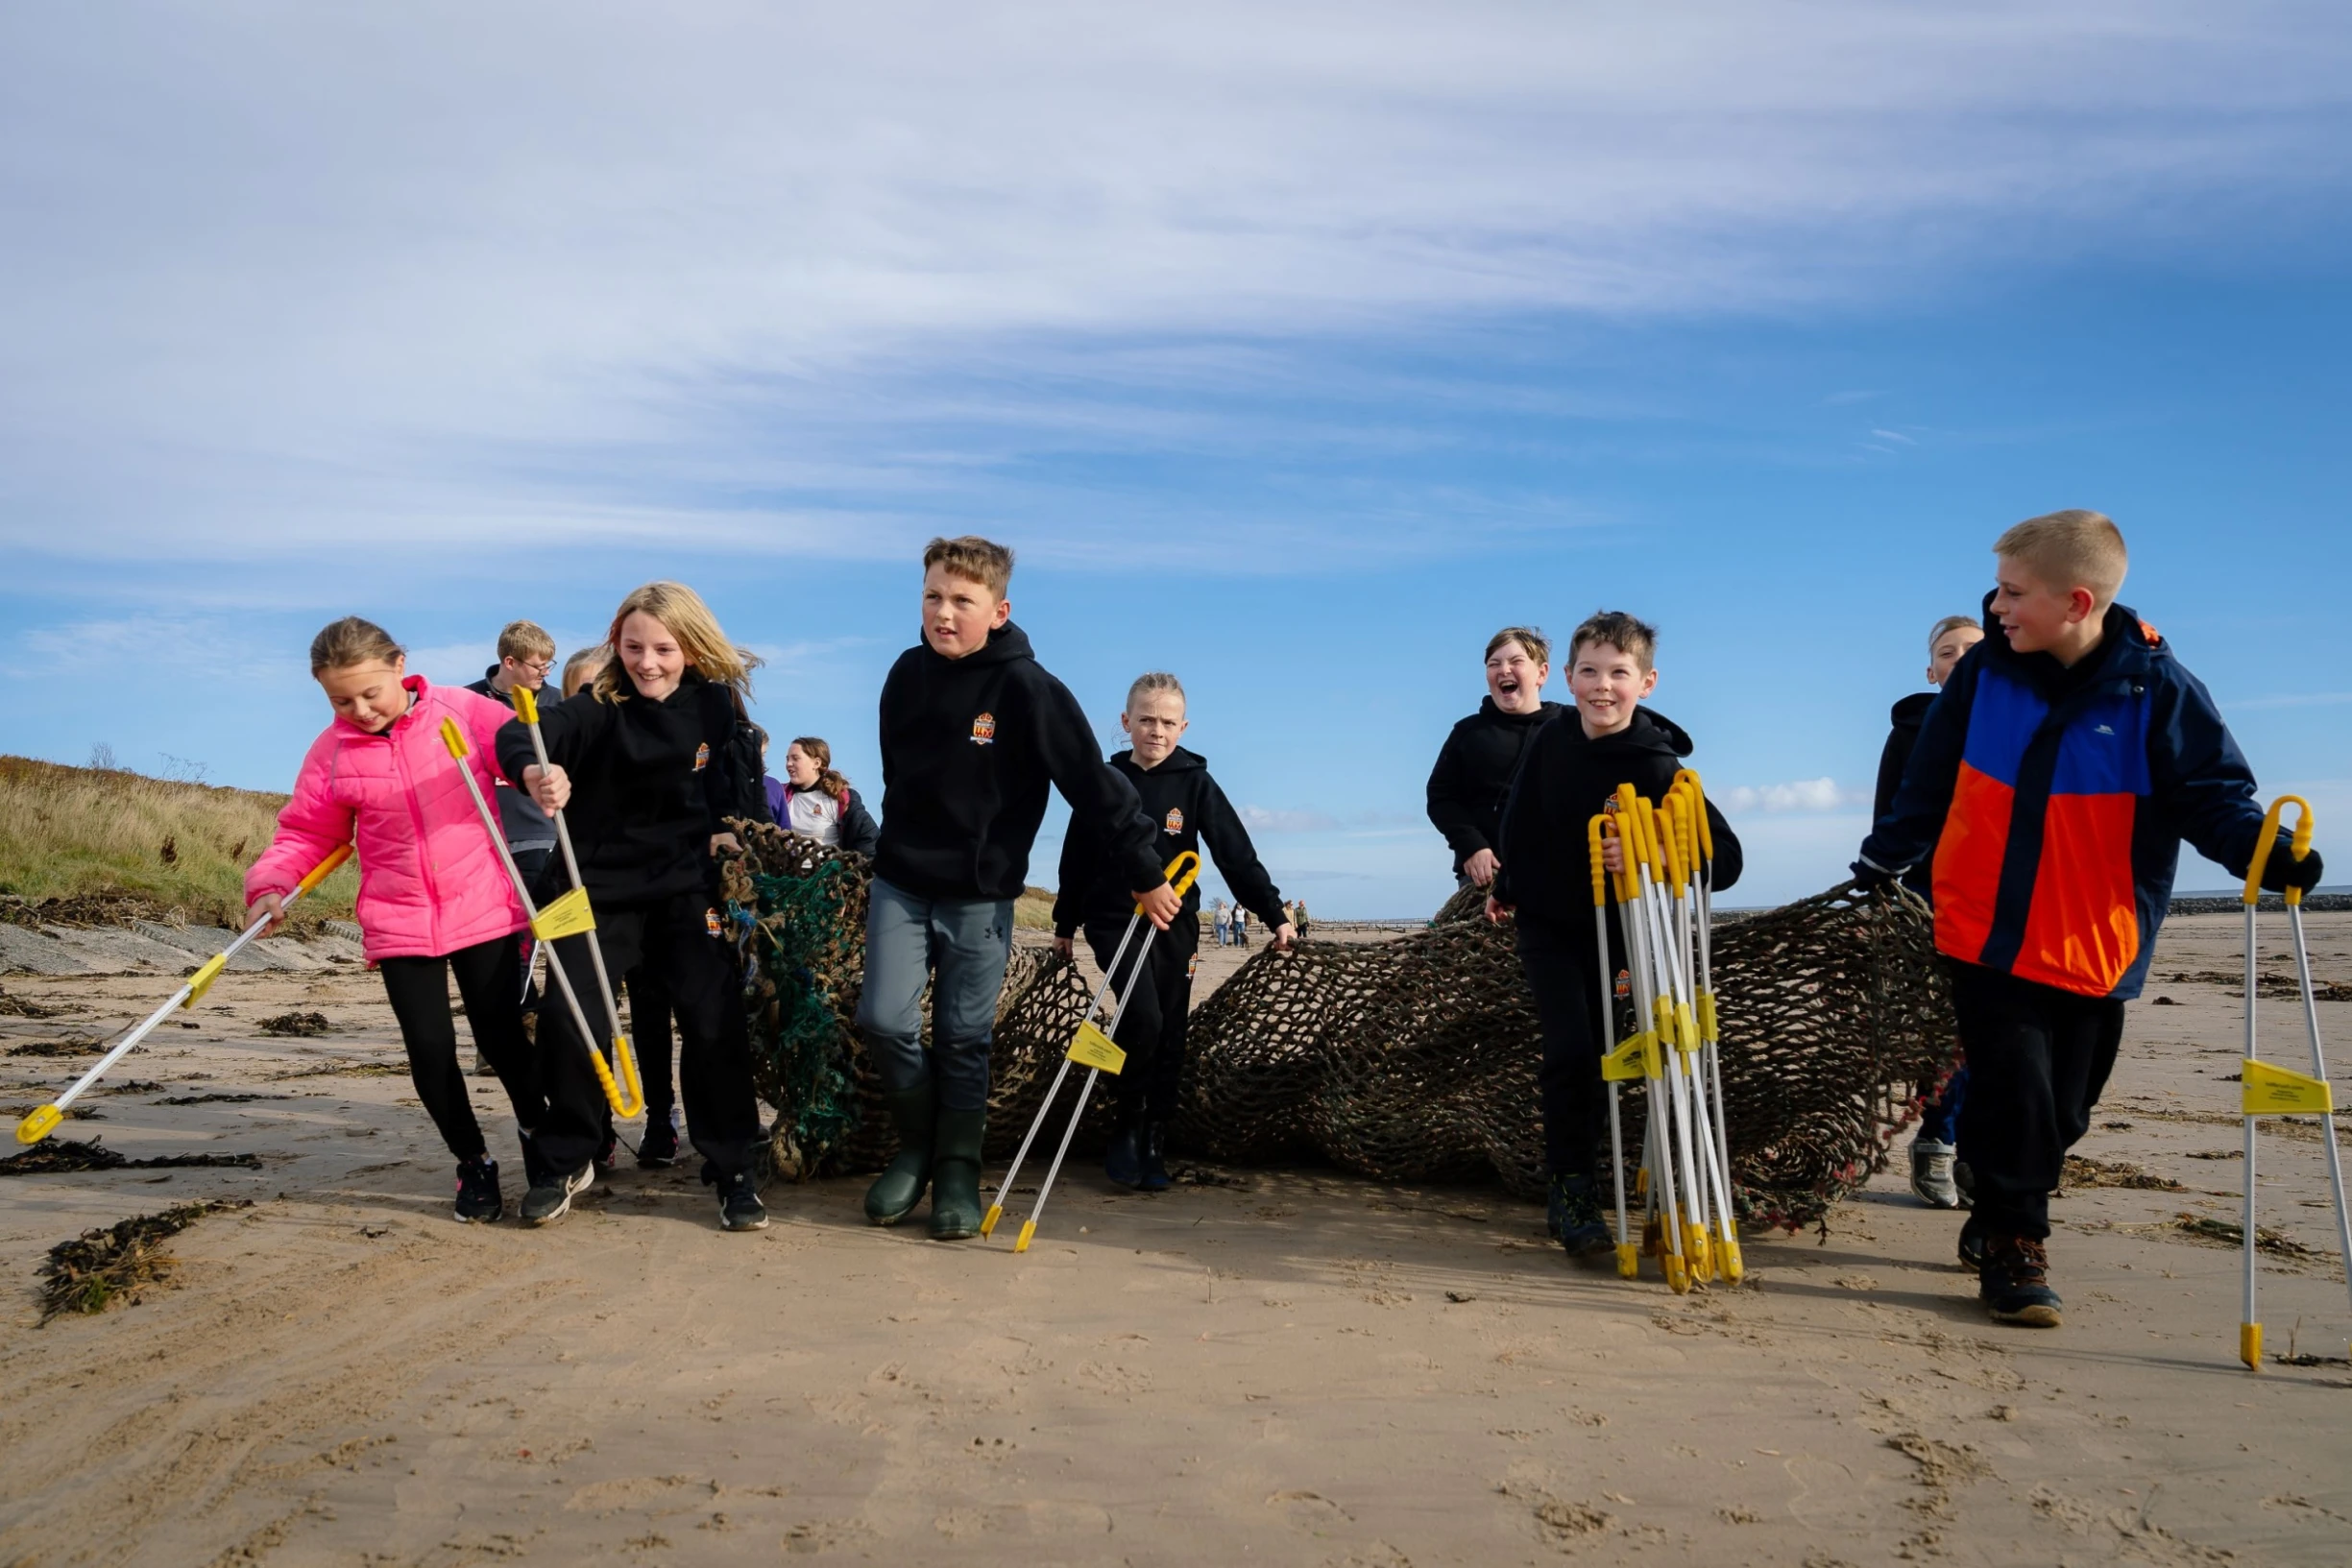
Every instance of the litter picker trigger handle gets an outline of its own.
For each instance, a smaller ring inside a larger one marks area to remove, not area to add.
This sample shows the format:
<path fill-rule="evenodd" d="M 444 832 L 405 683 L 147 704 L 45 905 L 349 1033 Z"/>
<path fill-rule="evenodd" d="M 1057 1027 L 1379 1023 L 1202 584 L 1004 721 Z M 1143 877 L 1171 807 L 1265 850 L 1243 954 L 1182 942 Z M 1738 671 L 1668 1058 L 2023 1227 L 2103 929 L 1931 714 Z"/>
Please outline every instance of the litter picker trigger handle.
<path fill-rule="evenodd" d="M 1610 821 L 1606 812 L 1593 814 L 1588 825 L 1588 853 L 1593 902 L 1596 911 L 1606 905 L 1608 878 L 1604 857 L 1604 836 Z"/>
<path fill-rule="evenodd" d="M 2309 803 L 2298 795 L 2283 794 L 2274 800 L 2266 814 L 2256 842 L 2243 889 L 2243 903 L 2249 907 L 2258 903 L 2262 880 L 2281 828 L 2286 808 L 2291 805 L 2297 808 L 2297 821 L 2289 848 L 2291 856 L 2298 861 L 2309 853 L 2313 829 L 2313 817 Z M 2290 902 L 2300 903 L 2299 891 L 2290 895 Z"/>
<path fill-rule="evenodd" d="M 1691 807 L 1701 857 L 1710 863 L 1713 857 L 1713 849 L 1704 788 L 1700 776 L 1695 770 L 1685 768 L 1678 771 L 1675 781 L 1678 784 L 1686 782 L 1691 791 Z"/>
<path fill-rule="evenodd" d="M 1164 869 L 1164 875 L 1171 889 L 1180 898 L 1191 889 L 1200 871 L 1201 865 L 1199 854 L 1185 850 L 1173 858 Z M 1140 902 L 1133 912 L 1140 917 L 1143 911 Z"/>
<path fill-rule="evenodd" d="M 461 760 L 470 754 L 471 746 L 452 717 L 444 717 L 440 727 L 440 733 L 445 745 L 452 758 Z"/>
<path fill-rule="evenodd" d="M 516 716 L 527 726 L 535 726 L 540 722 L 535 690 L 529 688 L 519 684 L 510 690 Z"/>

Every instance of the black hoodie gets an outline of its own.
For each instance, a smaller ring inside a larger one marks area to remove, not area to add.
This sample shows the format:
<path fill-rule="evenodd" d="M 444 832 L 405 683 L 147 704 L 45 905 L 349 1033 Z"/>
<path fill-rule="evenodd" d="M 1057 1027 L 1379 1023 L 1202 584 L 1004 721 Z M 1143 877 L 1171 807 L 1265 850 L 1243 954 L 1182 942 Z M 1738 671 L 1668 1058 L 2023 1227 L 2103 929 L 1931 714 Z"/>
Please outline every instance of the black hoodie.
<path fill-rule="evenodd" d="M 876 875 L 902 890 L 925 897 L 1006 900 L 1022 893 L 1033 840 L 1045 813 L 1049 782 L 1074 808 L 1073 829 L 1098 832 L 1134 892 L 1165 880 L 1153 850 L 1154 826 L 1143 816 L 1133 786 L 1105 764 L 1082 710 L 1065 687 L 1037 664 L 1026 634 L 1009 622 L 992 633 L 986 645 L 958 660 L 945 659 L 924 642 L 902 653 L 885 682 L 880 708 L 885 797 Z"/>
<path fill-rule="evenodd" d="M 1935 692 L 1914 692 L 1897 701 L 1891 712 L 1892 730 L 1882 751 L 1875 786 L 1873 822 L 1888 813 L 1926 715 L 1935 699 Z"/>
<path fill-rule="evenodd" d="M 553 847 L 557 838 L 549 817 L 525 791 L 500 781 L 496 798 L 502 830 L 510 849 L 545 849 Z M 502 665 L 492 664 L 481 680 L 468 684 L 466 689 L 499 701 L 512 709 L 515 703 L 510 691 L 498 688 L 494 682 Z"/>
<path fill-rule="evenodd" d="M 1504 803 L 1529 739 L 1563 705 L 1545 701 L 1535 713 L 1518 714 L 1502 712 L 1489 695 L 1476 712 L 1456 723 L 1442 748 L 1426 785 L 1427 815 L 1452 848 L 1455 872 L 1477 851 L 1495 847 Z"/>
<path fill-rule="evenodd" d="M 1198 854 L 1203 845 L 1241 903 L 1259 916 L 1271 932 L 1285 922 L 1280 895 L 1259 860 L 1244 825 L 1200 756 L 1180 746 L 1149 771 L 1135 763 L 1131 750 L 1115 754 L 1109 763 L 1137 789 L 1145 816 L 1157 827 L 1152 853 L 1163 865 L 1186 850 Z M 1125 921 L 1132 915 L 1134 890 L 1098 835 L 1074 823 L 1064 841 L 1055 916 L 1057 934 L 1070 937 L 1087 921 Z M 1184 897 L 1184 917 L 1176 929 L 1197 936 L 1200 891 L 1197 882 Z"/>
<path fill-rule="evenodd" d="M 715 885 L 715 869 L 708 845 L 741 790 L 728 771 L 736 749 L 728 743 L 736 719 L 732 691 L 690 668 L 675 692 L 659 702 L 641 695 L 625 668 L 618 672 L 625 701 L 599 701 L 592 687 L 539 711 L 550 761 L 567 769 L 573 790 L 565 816 L 592 900 L 638 904 Z M 500 728 L 496 744 L 501 773 L 514 780 L 537 760 L 528 731 L 518 718 Z"/>
<path fill-rule="evenodd" d="M 1655 803 L 1662 798 L 1693 743 L 1679 725 L 1647 708 L 1637 708 L 1625 731 L 1588 739 L 1573 708 L 1564 708 L 1530 742 L 1503 813 L 1494 898 L 1526 916 L 1552 921 L 1588 921 L 1593 911 L 1588 825 L 1625 782 Z M 1734 885 L 1744 865 L 1739 842 L 1710 798 L 1708 810 L 1713 847 L 1712 886 L 1718 893 Z"/>

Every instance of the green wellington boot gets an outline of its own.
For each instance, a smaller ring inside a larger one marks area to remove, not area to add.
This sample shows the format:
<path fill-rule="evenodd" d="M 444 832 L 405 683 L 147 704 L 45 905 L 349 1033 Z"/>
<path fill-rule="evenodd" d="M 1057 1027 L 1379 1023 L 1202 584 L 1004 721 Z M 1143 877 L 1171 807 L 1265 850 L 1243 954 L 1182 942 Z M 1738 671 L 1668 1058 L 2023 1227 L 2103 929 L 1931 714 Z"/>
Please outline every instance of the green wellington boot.
<path fill-rule="evenodd" d="M 892 1225 L 904 1219 L 923 1200 L 933 1161 L 934 1108 L 933 1081 L 928 1077 L 913 1088 L 889 1094 L 885 1098 L 901 1147 L 868 1190 L 864 1201 L 866 1216 L 874 1225 Z"/>
<path fill-rule="evenodd" d="M 983 1110 L 962 1111 L 942 1109 L 937 1114 L 932 1178 L 932 1205 L 929 1225 L 931 1239 L 946 1241 L 966 1239 L 978 1234 L 983 1218 L 980 1180 L 986 1114 Z"/>

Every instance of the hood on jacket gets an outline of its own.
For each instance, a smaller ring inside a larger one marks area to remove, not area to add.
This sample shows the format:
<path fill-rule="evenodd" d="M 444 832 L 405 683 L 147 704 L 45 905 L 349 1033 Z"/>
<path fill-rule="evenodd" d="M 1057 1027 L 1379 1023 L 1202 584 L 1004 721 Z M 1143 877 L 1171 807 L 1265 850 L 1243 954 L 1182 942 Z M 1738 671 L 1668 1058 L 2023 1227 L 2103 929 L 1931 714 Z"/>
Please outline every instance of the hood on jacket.
<path fill-rule="evenodd" d="M 1933 691 L 1909 693 L 1898 700 L 1891 709 L 1890 721 L 1895 728 L 1916 732 L 1923 722 L 1937 694 Z"/>
<path fill-rule="evenodd" d="M 1159 777 L 1207 768 L 1206 759 L 1179 744 L 1156 766 L 1147 770 L 1134 760 L 1132 747 L 1124 749 L 1111 756 L 1113 765 L 1124 765 L 1149 777 Z"/>
<path fill-rule="evenodd" d="M 1578 727 L 1578 738 L 1592 748 L 1654 753 L 1684 759 L 1695 749 L 1693 739 L 1673 720 L 1646 706 L 1636 707 L 1632 720 L 1624 730 L 1599 737 L 1584 737 L 1574 708 L 1564 708 L 1559 715 L 1560 720 Z"/>

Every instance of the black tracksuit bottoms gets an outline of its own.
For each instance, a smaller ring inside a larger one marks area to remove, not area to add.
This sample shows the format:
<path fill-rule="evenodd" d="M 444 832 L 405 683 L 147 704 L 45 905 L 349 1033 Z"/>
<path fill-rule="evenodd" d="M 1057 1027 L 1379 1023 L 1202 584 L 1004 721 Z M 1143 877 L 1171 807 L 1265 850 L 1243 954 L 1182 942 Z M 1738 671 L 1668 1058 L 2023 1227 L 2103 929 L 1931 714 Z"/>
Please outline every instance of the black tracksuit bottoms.
<path fill-rule="evenodd" d="M 712 897 L 697 889 L 644 903 L 597 905 L 594 934 L 559 940 L 554 947 L 594 1030 L 608 1028 L 588 941 L 600 942 L 608 974 L 617 980 L 634 972 L 648 973 L 667 994 L 681 1041 L 679 1079 L 690 1138 L 712 1169 L 708 1173 L 723 1180 L 749 1169 L 761 1129 L 750 1064 L 747 1025 L 733 945 L 709 928 Z M 598 1150 L 607 1118 L 607 1101 L 568 1008 L 557 996 L 543 1009 L 539 1033 L 540 1075 L 549 1101 L 546 1126 L 537 1141 L 551 1170 L 569 1173 L 589 1163 Z"/>
<path fill-rule="evenodd" d="M 1542 1049 L 1538 1090 L 1549 1175 L 1594 1179 L 1606 1173 L 1600 1145 L 1606 1130 L 1607 1096 L 1599 1066 L 1604 1049 L 1595 990 L 1597 954 L 1591 924 L 1535 918 L 1522 912 L 1515 919 L 1518 954 L 1536 1004 Z"/>
<path fill-rule="evenodd" d="M 1128 1055 L 1122 1073 L 1113 1078 L 1110 1093 L 1119 1126 L 1169 1122 L 1175 1114 L 1185 1059 L 1193 963 L 1198 945 L 1198 919 L 1180 918 L 1172 929 L 1153 936 L 1141 982 L 1135 984 L 1112 1039 Z M 1090 922 L 1083 931 L 1099 964 L 1107 970 L 1128 928 L 1128 922 Z M 1110 1008 L 1132 982 L 1143 940 L 1152 928 L 1141 922 L 1112 976 Z"/>
<path fill-rule="evenodd" d="M 464 1162 L 487 1153 L 485 1140 L 470 1101 L 467 1078 L 458 1062 L 456 1032 L 449 997 L 449 980 L 453 974 L 475 1045 L 500 1079 L 521 1128 L 534 1128 L 546 1120 L 530 1042 L 523 1029 L 521 997 L 521 956 L 514 937 L 506 934 L 441 956 L 387 957 L 377 966 L 402 1035 L 416 1092 L 452 1155 Z"/>
<path fill-rule="evenodd" d="M 647 1111 L 647 1124 L 670 1121 L 676 1103 L 671 1005 L 660 973 L 651 966 L 641 962 L 625 978 L 632 1044 L 639 1061 Z"/>
<path fill-rule="evenodd" d="M 2065 1153 L 2083 1135 L 2116 1059 L 2123 1029 L 2125 1002 L 2071 993 L 1967 962 L 1948 961 L 1958 1028 L 1971 1076 L 1959 1118 L 1959 1138 L 1974 1175 L 1975 1202 L 1972 1225 L 1987 1235 L 2017 1235 L 2040 1240 L 2049 1237 L 2049 1194 L 2061 1185 Z"/>

